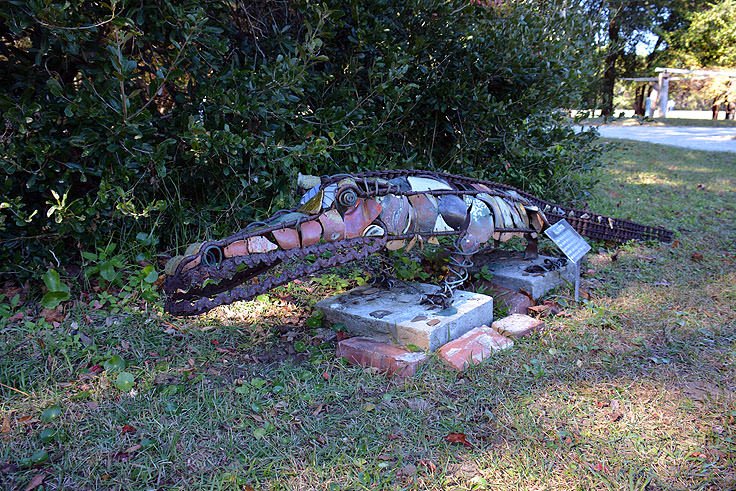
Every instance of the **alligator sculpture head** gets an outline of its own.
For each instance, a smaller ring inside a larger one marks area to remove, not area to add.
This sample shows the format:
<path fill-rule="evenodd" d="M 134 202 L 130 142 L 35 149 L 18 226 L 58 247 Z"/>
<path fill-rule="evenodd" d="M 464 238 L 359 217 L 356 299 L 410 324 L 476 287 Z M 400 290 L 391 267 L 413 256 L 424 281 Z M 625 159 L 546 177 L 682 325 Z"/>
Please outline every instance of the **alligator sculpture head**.
<path fill-rule="evenodd" d="M 450 236 L 455 239 L 445 291 L 446 296 L 467 277 L 468 258 L 489 241 L 504 242 L 514 236 L 524 236 L 529 243 L 528 254 L 535 255 L 537 236 L 549 223 L 544 209 L 554 222 L 565 216 L 590 232 L 614 226 L 611 218 L 598 216 L 580 218 L 581 213 L 568 208 L 550 206 L 547 202 L 506 185 L 440 173 L 401 170 L 306 179 L 313 181 L 295 209 L 280 211 L 265 221 L 253 223 L 230 237 L 191 245 L 183 255 L 172 258 L 166 266 L 164 288 L 167 298 L 164 309 L 175 315 L 194 315 L 206 312 L 217 306 L 250 299 L 277 286 L 327 268 L 365 257 L 382 249 L 395 250 L 412 245 L 418 241 L 437 242 L 437 237 Z"/>

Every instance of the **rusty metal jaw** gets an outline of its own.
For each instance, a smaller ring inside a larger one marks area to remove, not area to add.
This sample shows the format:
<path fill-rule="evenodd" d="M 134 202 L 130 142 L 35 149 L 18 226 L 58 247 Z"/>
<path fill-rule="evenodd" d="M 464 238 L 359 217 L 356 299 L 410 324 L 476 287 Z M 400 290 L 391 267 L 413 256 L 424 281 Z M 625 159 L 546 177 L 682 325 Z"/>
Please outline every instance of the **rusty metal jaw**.
<path fill-rule="evenodd" d="M 289 250 L 280 250 L 254 255 L 248 255 L 223 261 L 219 268 L 202 267 L 184 274 L 181 278 L 169 278 L 164 287 L 167 294 L 167 300 L 164 307 L 167 312 L 174 315 L 196 315 L 201 314 L 221 305 L 225 305 L 242 300 L 249 300 L 275 287 L 312 274 L 329 267 L 336 266 L 367 257 L 385 246 L 386 237 L 360 237 L 325 243 Z"/>

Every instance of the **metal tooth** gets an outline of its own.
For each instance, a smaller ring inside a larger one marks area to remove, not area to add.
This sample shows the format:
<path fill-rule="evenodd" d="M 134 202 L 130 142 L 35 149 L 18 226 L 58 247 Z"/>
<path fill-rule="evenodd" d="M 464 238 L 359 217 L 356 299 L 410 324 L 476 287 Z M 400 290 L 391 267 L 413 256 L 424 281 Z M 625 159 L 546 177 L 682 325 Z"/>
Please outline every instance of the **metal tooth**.
<path fill-rule="evenodd" d="M 602 218 L 604 218 L 602 216 L 598 216 L 597 218 L 597 222 L 600 223 L 602 222 Z"/>
<path fill-rule="evenodd" d="M 433 196 L 426 194 L 416 194 L 409 197 L 411 207 L 415 213 L 413 224 L 413 231 L 420 233 L 430 233 L 434 231 L 437 222 L 438 210 L 438 205 L 436 200 Z"/>
<path fill-rule="evenodd" d="M 323 192 L 322 205 L 322 209 L 328 209 L 334 202 L 336 193 L 338 188 L 337 184 L 330 184 L 324 188 Z"/>
<path fill-rule="evenodd" d="M 515 224 L 510 207 L 502 198 L 497 196 L 492 196 L 497 205 L 501 213 L 502 218 L 501 222 L 505 228 L 514 228 Z"/>
<path fill-rule="evenodd" d="M 470 211 L 470 222 L 467 229 L 468 233 L 476 237 L 479 243 L 485 243 L 490 239 L 494 231 L 494 222 L 491 211 L 485 203 L 477 199 L 473 199 Z"/>
<path fill-rule="evenodd" d="M 224 256 L 228 258 L 233 257 L 243 256 L 249 253 L 248 239 L 244 240 L 238 240 L 231 243 L 224 247 Z"/>
<path fill-rule="evenodd" d="M 296 248 L 300 246 L 299 234 L 295 229 L 289 228 L 273 230 L 272 234 L 279 245 L 283 250 L 290 250 Z"/>
<path fill-rule="evenodd" d="M 438 197 L 439 211 L 445 223 L 457 231 L 465 224 L 468 211 L 464 201 L 460 197 L 453 195 L 446 195 Z"/>
<path fill-rule="evenodd" d="M 315 214 L 320 211 L 322 206 L 323 192 L 318 189 L 314 196 L 309 199 L 300 206 L 299 211 L 308 214 Z M 308 194 L 312 192 L 311 189 Z"/>
<path fill-rule="evenodd" d="M 409 201 L 406 196 L 399 196 L 392 194 L 387 194 L 380 203 L 377 199 L 376 201 L 380 204 L 382 208 L 380 216 L 381 221 L 386 225 L 387 232 L 391 235 L 401 235 L 409 224 L 409 216 L 410 208 Z"/>
<path fill-rule="evenodd" d="M 528 214 L 524 205 L 520 202 L 515 202 L 516 208 L 525 228 L 529 228 L 530 224 L 530 222 Z"/>
<path fill-rule="evenodd" d="M 345 235 L 345 226 L 342 217 L 338 211 L 333 209 L 326 212 L 318 217 L 323 229 L 323 236 L 326 241 L 331 242 L 343 239 Z"/>
<path fill-rule="evenodd" d="M 391 179 L 388 181 L 392 188 L 396 189 L 397 191 L 402 193 L 406 192 L 410 192 L 412 190 L 410 185 L 405 177 L 398 177 Z"/>
<path fill-rule="evenodd" d="M 247 243 L 248 253 L 253 254 L 259 254 L 272 251 L 278 249 L 278 246 L 270 241 L 266 238 L 262 236 L 257 236 L 255 237 L 251 237 L 247 239 Z"/>
<path fill-rule="evenodd" d="M 417 217 L 415 208 L 409 205 L 409 209 L 408 218 L 406 226 L 403 231 L 403 234 L 407 234 L 414 226 Z"/>
<path fill-rule="evenodd" d="M 436 218 L 436 220 L 434 228 L 434 232 L 452 232 L 454 229 L 447 225 L 442 217 L 442 215 L 438 214 Z M 432 243 L 431 239 L 429 243 Z"/>
<path fill-rule="evenodd" d="M 322 227 L 320 223 L 316 220 L 312 220 L 303 223 L 300 225 L 299 230 L 301 238 L 301 243 L 302 247 L 313 245 L 318 243 L 321 237 L 322 233 Z"/>
<path fill-rule="evenodd" d="M 308 190 L 302 197 L 300 200 L 299 205 L 303 205 L 309 201 L 315 196 L 319 193 L 320 189 L 319 190 L 319 185 L 317 185 Z"/>
<path fill-rule="evenodd" d="M 504 204 L 505 203 L 511 217 L 512 223 L 512 228 L 524 228 L 524 223 L 520 215 L 517 207 L 515 202 L 511 202 L 504 200 Z"/>
<path fill-rule="evenodd" d="M 431 178 L 414 176 L 407 177 L 407 179 L 411 187 L 412 191 L 416 191 L 421 192 L 425 191 L 446 190 L 452 190 L 452 188 L 447 184 L 439 180 Z"/>
<path fill-rule="evenodd" d="M 362 235 L 364 236 L 368 236 L 379 237 L 384 235 L 385 233 L 384 229 L 377 225 L 373 224 L 368 226 L 365 230 Z"/>
<path fill-rule="evenodd" d="M 582 219 L 589 219 L 590 217 L 591 216 L 587 213 L 585 213 L 579 217 Z"/>
<path fill-rule="evenodd" d="M 375 200 L 369 199 L 367 200 L 359 199 L 354 207 L 346 211 L 344 216 L 345 230 L 345 237 L 349 239 L 361 236 L 366 227 L 374 221 L 380 214 L 383 208 Z"/>

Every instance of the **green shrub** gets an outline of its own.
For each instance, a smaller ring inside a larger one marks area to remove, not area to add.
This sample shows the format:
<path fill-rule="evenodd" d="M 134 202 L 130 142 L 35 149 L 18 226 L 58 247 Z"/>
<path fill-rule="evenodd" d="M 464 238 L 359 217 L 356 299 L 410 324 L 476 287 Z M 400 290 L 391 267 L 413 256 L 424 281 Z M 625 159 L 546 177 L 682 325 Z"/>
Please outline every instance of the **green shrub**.
<path fill-rule="evenodd" d="M 475 2 L 426 0 L 329 1 L 318 5 L 305 0 L 226 2 L 218 0 L 141 2 L 124 0 L 111 4 L 87 1 L 55 2 L 20 0 L 0 4 L 0 108 L 5 124 L 0 135 L 0 228 L 4 272 L 35 271 L 51 262 L 52 255 L 80 260 L 79 251 L 95 251 L 114 240 L 124 251 L 169 250 L 203 236 L 218 236 L 294 203 L 296 173 L 325 174 L 381 168 L 434 169 L 503 181 L 549 197 L 568 198 L 580 192 L 578 177 L 597 163 L 592 134 L 575 134 L 561 109 L 574 106 L 592 70 L 588 24 L 573 9 L 558 2 L 511 2 L 495 9 Z M 150 239 L 146 244 L 134 239 L 141 235 Z"/>

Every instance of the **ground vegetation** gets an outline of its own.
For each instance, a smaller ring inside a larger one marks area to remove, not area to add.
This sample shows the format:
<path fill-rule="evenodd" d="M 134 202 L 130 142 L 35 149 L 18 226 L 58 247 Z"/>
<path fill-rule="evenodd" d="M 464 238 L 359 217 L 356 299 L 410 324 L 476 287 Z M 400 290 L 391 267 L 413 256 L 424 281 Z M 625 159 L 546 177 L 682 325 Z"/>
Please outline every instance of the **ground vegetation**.
<path fill-rule="evenodd" d="M 226 307 L 193 321 L 162 318 L 156 309 L 134 307 L 106 291 L 93 292 L 41 317 L 20 289 L 0 303 L 0 488 L 34 487 L 83 489 L 100 487 L 190 489 L 542 489 L 731 489 L 736 481 L 736 403 L 732 389 L 736 371 L 736 275 L 736 188 L 732 156 L 641 143 L 616 141 L 599 175 L 600 181 L 587 205 L 589 209 L 677 230 L 674 243 L 629 244 L 615 248 L 597 243 L 585 261 L 581 304 L 574 304 L 567 286 L 549 295 L 537 309 L 547 327 L 468 371 L 455 373 L 433 357 L 409 380 L 394 379 L 346 364 L 334 356 L 334 337 L 341 327 L 327 325 L 313 310 L 314 301 L 361 282 L 361 272 L 342 271 L 281 288 L 253 302 Z"/>

